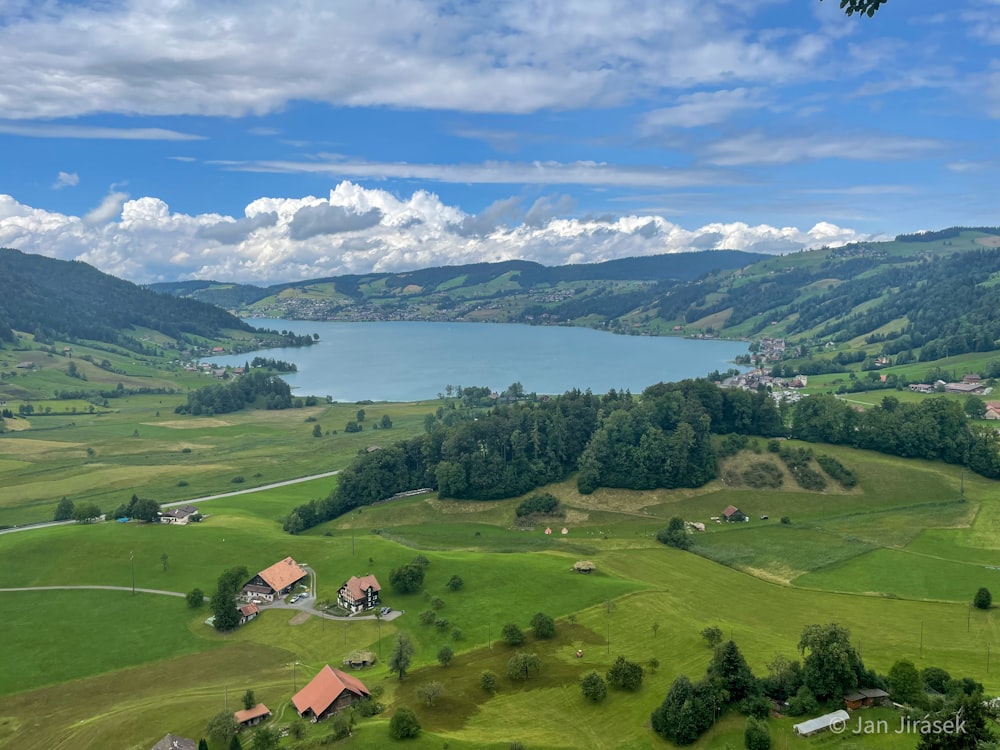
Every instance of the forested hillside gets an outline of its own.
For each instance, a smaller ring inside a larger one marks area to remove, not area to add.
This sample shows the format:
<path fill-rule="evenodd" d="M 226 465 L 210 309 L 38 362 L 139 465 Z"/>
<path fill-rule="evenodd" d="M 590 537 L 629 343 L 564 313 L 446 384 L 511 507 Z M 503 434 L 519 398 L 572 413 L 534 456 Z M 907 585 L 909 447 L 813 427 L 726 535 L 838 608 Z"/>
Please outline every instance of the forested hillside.
<path fill-rule="evenodd" d="M 103 273 L 85 263 L 64 261 L 7 249 L 0 249 L 0 342 L 15 342 L 15 330 L 33 334 L 36 343 L 87 340 L 117 345 L 132 351 L 140 352 L 149 349 L 136 329 L 157 332 L 177 342 L 179 348 L 195 342 L 196 337 L 212 340 L 228 338 L 230 331 L 254 333 L 254 328 L 217 306 L 191 299 L 183 299 L 155 292 Z M 289 345 L 313 343 L 311 338 L 301 336 L 301 341 L 283 337 L 283 342 Z"/>

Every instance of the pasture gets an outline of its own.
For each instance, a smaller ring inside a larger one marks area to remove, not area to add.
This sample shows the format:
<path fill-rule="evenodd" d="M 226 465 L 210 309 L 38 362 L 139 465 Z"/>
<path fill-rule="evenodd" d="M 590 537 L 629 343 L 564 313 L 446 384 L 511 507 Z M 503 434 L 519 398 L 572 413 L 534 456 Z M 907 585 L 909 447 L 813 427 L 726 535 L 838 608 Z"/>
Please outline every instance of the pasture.
<path fill-rule="evenodd" d="M 425 494 L 361 509 L 295 537 L 282 533 L 279 521 L 293 506 L 331 491 L 333 477 L 204 503 L 205 521 L 182 527 L 108 523 L 57 527 L 0 535 L 0 559 L 6 586 L 131 585 L 133 569 L 137 586 L 184 593 L 197 586 L 210 594 L 221 571 L 242 564 L 252 573 L 289 554 L 317 571 L 315 599 L 332 600 L 346 577 L 373 572 L 382 583 L 384 603 L 406 613 L 392 621 L 307 619 L 273 608 L 232 634 L 222 636 L 203 624 L 209 609 L 189 610 L 181 598 L 117 591 L 4 592 L 0 637 L 11 649 L 0 684 L 0 748 L 116 747 L 147 748 L 169 731 L 198 739 L 210 718 L 252 688 L 285 725 L 292 719 L 289 697 L 326 663 L 337 666 L 350 651 L 367 647 L 383 658 L 359 675 L 368 685 L 384 687 L 385 714 L 361 721 L 347 747 L 389 747 L 388 720 L 400 705 L 414 709 L 425 731 L 408 748 L 506 748 L 516 739 L 531 748 L 666 748 L 647 721 L 679 674 L 700 678 L 712 655 L 699 632 L 714 624 L 735 640 L 758 675 L 777 652 L 793 659 L 803 626 L 833 621 L 846 625 L 867 665 L 883 673 L 899 658 L 973 677 L 999 692 L 998 669 L 987 667 L 988 650 L 1000 637 L 998 616 L 967 606 L 979 585 L 1000 593 L 1000 572 L 992 568 L 1000 519 L 999 486 L 953 467 L 830 446 L 814 446 L 814 452 L 833 455 L 859 477 L 853 490 L 804 491 L 784 472 L 781 488 L 766 491 L 718 480 L 696 490 L 638 492 L 602 489 L 582 497 L 571 480 L 545 488 L 559 498 L 567 514 L 520 528 L 513 522 L 517 500 L 460 503 Z M 134 399 L 142 420 L 129 422 L 129 412 L 74 417 L 78 424 L 2 436 L 0 470 L 29 489 L 34 482 L 73 482 L 73 463 L 102 462 L 104 471 L 133 472 L 134 492 L 161 500 L 178 477 L 207 477 L 182 488 L 189 496 L 236 489 L 227 477 L 239 473 L 251 484 L 328 469 L 374 439 L 372 434 L 311 437 L 310 413 L 323 425 L 351 417 L 357 405 L 183 419 L 141 396 Z M 578 680 L 593 669 L 603 674 L 619 654 L 647 666 L 658 660 L 636 693 L 613 691 L 597 706 L 582 699 Z M 773 747 L 913 748 L 912 738 L 896 736 L 792 738 L 791 718 L 771 719 Z M 522 684 L 504 676 L 513 650 L 498 639 L 508 621 L 524 627 L 528 635 L 523 650 L 538 654 L 543 668 Z M 674 515 L 708 523 L 689 553 L 661 546 L 653 535 Z M 388 573 L 420 553 L 429 560 L 422 592 L 403 596 L 390 590 Z M 432 405 L 365 405 L 370 421 L 385 410 L 401 427 L 386 438 L 419 430 Z M 693 747 L 709 750 L 742 745 L 743 717 L 729 712 Z M 397 633 L 406 632 L 416 647 L 412 667 L 403 682 L 388 673 L 386 659 Z M 556 638 L 538 641 L 527 626 L 537 611 L 557 618 Z M 750 523 L 716 524 L 709 520 L 731 503 L 750 514 Z M 726 460 L 722 475 L 758 460 L 780 461 L 772 454 L 747 452 Z M 433 707 L 422 703 L 416 691 L 429 681 L 441 681 L 446 691 Z M 322 723 L 307 728 L 307 740 L 281 747 L 315 747 L 328 730 Z M 478 677 L 486 669 L 499 674 L 496 693 L 482 691 Z M 598 571 L 584 576 L 569 570 L 579 558 L 595 561 Z M 422 625 L 418 614 L 433 607 L 445 626 Z M 456 652 L 451 665 L 440 666 L 435 656 L 445 644 Z M 14 491 L 7 496 L 6 513 L 25 513 Z M 459 592 L 445 586 L 453 574 L 466 582 Z"/>

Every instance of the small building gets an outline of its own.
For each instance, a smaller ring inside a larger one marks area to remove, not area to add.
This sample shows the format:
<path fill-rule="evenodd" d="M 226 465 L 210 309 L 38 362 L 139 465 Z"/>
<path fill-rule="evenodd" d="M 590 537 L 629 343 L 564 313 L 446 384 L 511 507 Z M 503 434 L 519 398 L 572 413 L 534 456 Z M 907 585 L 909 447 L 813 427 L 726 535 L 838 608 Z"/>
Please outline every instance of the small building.
<path fill-rule="evenodd" d="M 348 657 L 343 660 L 343 664 L 354 669 L 360 669 L 372 666 L 376 663 L 376 655 L 371 650 L 358 650 L 351 653 Z"/>
<path fill-rule="evenodd" d="M 352 613 L 363 611 L 374 608 L 380 603 L 379 594 L 381 587 L 374 575 L 370 574 L 360 578 L 353 576 L 344 583 L 338 592 L 338 604 Z"/>
<path fill-rule="evenodd" d="M 238 711 L 234 713 L 234 719 L 241 729 L 247 727 L 252 727 L 267 719 L 272 714 L 266 705 L 262 703 L 258 703 L 257 705 L 249 709 Z"/>
<path fill-rule="evenodd" d="M 841 709 L 794 725 L 793 729 L 796 734 L 800 736 L 810 736 L 822 731 L 828 730 L 835 725 L 844 727 L 851 717 L 846 710 Z"/>
<path fill-rule="evenodd" d="M 935 386 L 932 384 L 920 383 L 915 384 L 910 384 L 907 388 L 912 392 L 929 394 L 935 392 Z"/>
<path fill-rule="evenodd" d="M 876 688 L 861 688 L 844 695 L 845 707 L 850 710 L 886 705 L 890 696 L 886 691 Z"/>
<path fill-rule="evenodd" d="M 153 750 L 197 750 L 197 743 L 193 740 L 174 734 L 167 734 L 150 749 Z"/>
<path fill-rule="evenodd" d="M 253 602 L 238 607 L 239 613 L 239 625 L 243 625 L 255 618 L 259 615 L 259 607 Z"/>
<path fill-rule="evenodd" d="M 314 723 L 331 714 L 349 707 L 359 700 L 370 696 L 370 692 L 360 680 L 342 671 L 326 665 L 320 671 L 306 686 L 292 697 L 292 702 L 299 715 L 303 717 L 309 715 Z"/>
<path fill-rule="evenodd" d="M 730 522 L 744 522 L 748 520 L 748 517 L 740 509 L 730 504 L 723 512 L 722 515 L 723 520 Z"/>
<path fill-rule="evenodd" d="M 182 505 L 159 513 L 161 523 L 173 525 L 186 525 L 191 521 L 192 517 L 199 514 L 198 508 L 190 505 Z"/>
<path fill-rule="evenodd" d="M 307 577 L 308 573 L 295 562 L 293 558 L 287 557 L 255 575 L 243 588 L 243 595 L 247 600 L 260 599 L 270 602 L 287 593 L 297 584 Z"/>

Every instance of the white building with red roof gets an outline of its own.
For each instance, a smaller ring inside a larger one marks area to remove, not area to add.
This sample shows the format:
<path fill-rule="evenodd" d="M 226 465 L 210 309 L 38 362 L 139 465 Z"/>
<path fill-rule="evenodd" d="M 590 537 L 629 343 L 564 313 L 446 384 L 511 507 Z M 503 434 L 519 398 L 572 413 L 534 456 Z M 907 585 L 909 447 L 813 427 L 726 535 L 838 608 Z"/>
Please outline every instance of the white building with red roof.
<path fill-rule="evenodd" d="M 374 608 L 380 603 L 379 594 L 381 587 L 375 576 L 370 574 L 360 578 L 353 576 L 344 583 L 338 593 L 338 604 L 353 613 L 363 611 Z"/>
<path fill-rule="evenodd" d="M 360 680 L 342 671 L 326 665 L 305 687 L 293 696 L 292 702 L 299 715 L 303 717 L 310 715 L 313 722 L 319 721 L 330 714 L 349 707 L 359 700 L 370 696 L 370 692 Z"/>

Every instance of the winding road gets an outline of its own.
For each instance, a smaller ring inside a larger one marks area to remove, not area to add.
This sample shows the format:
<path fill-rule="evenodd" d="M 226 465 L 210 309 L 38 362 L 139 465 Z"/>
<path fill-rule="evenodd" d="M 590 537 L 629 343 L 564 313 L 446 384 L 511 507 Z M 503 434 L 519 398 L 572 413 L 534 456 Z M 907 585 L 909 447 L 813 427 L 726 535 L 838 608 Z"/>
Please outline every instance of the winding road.
<path fill-rule="evenodd" d="M 183 505 L 208 502 L 214 500 L 259 492 L 319 479 L 331 477 L 339 474 L 340 470 L 326 472 L 278 482 L 251 488 L 162 504 L 161 508 L 169 508 Z M 37 529 L 48 528 L 56 526 L 72 525 L 79 522 L 70 520 L 68 521 L 57 521 L 43 522 L 18 526 L 0 530 L 0 535 Z"/>

